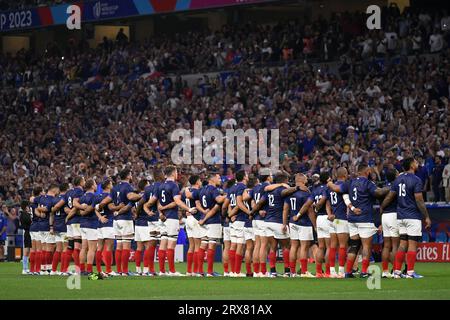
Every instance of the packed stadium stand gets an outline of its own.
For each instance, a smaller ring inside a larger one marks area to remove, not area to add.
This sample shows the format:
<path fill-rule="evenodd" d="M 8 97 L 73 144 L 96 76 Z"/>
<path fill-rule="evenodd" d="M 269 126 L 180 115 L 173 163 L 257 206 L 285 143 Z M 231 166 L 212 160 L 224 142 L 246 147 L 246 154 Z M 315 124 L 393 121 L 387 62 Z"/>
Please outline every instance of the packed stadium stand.
<path fill-rule="evenodd" d="M 135 179 L 151 176 L 151 169 L 169 164 L 172 144 L 168 134 L 177 128 L 192 128 L 194 120 L 201 120 L 207 128 L 280 128 L 281 167 L 289 173 L 303 172 L 310 176 L 328 170 L 334 174 L 338 165 L 352 169 L 364 161 L 373 168 L 372 179 L 380 185 L 384 183 L 386 170 L 401 165 L 401 159 L 416 156 L 421 165 L 418 174 L 424 183 L 424 193 L 430 202 L 450 201 L 449 176 L 443 169 L 450 170 L 450 84 L 449 17 L 448 12 L 408 8 L 402 12 L 395 5 L 382 10 L 382 30 L 368 30 L 365 26 L 367 15 L 363 11 L 341 12 L 311 20 L 281 19 L 271 24 L 249 21 L 225 24 L 217 30 L 189 30 L 151 36 L 144 41 L 137 41 L 121 32 L 93 46 L 85 39 L 67 38 L 66 42 L 52 42 L 41 52 L 30 49 L 9 53 L 5 49 L 0 57 L 0 200 L 12 208 L 29 197 L 33 186 L 60 182 L 80 174 L 102 180 L 105 176 L 115 176 L 124 165 L 133 169 Z M 218 164 L 214 166 L 187 165 L 181 167 L 181 175 L 219 170 L 225 181 L 235 168 Z M 58 4 L 63 1 L 0 1 L 0 10 L 18 9 L 37 5 Z M 246 166 L 250 172 L 257 172 L 259 166 Z"/>

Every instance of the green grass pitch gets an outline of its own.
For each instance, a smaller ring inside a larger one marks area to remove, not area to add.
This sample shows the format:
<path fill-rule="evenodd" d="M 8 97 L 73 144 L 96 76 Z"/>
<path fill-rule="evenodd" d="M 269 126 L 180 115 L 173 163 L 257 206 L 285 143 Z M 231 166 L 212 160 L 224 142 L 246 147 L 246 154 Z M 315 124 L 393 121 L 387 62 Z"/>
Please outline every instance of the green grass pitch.
<path fill-rule="evenodd" d="M 1 299 L 126 299 L 134 300 L 139 299 L 182 299 L 218 299 L 222 300 L 253 299 L 269 300 L 278 299 L 361 299 L 365 300 L 382 299 L 450 299 L 450 263 L 417 263 L 416 268 L 417 272 L 425 276 L 421 279 L 381 279 L 381 289 L 375 290 L 369 290 L 366 285 L 367 279 L 315 279 L 293 278 L 187 278 L 116 277 L 97 281 L 89 281 L 86 276 L 81 278 L 81 290 L 69 290 L 66 285 L 67 278 L 56 276 L 35 276 L 21 275 L 21 263 L 0 263 L 0 286 L 2 294 Z M 186 267 L 186 263 L 177 263 L 175 268 L 182 273 Z M 216 264 L 215 268 L 218 272 L 222 272 L 222 264 Z M 277 265 L 278 272 L 282 270 L 282 264 Z M 130 270 L 134 270 L 134 264 L 130 264 Z M 310 271 L 314 271 L 314 265 L 310 265 Z"/>

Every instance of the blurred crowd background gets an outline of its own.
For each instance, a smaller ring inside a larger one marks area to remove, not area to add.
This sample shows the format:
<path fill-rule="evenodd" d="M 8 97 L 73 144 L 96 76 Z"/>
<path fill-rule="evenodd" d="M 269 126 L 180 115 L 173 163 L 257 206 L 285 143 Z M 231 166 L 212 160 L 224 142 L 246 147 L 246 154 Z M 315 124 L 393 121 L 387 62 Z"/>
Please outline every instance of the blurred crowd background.
<path fill-rule="evenodd" d="M 367 30 L 365 12 L 339 13 L 312 21 L 290 20 L 268 25 L 252 22 L 225 25 L 218 31 L 189 31 L 152 37 L 143 42 L 132 41 L 121 31 L 113 38 L 106 38 L 94 49 L 85 42 L 68 38 L 66 43 L 50 43 L 44 53 L 23 50 L 14 55 L 4 54 L 0 56 L 0 201 L 2 215 L 8 218 L 7 233 L 17 231 L 19 203 L 30 196 L 33 186 L 68 181 L 80 174 L 102 180 L 107 176 L 115 176 L 123 166 L 131 167 L 136 181 L 143 177 L 152 178 L 152 169 L 169 164 L 173 144 L 168 135 L 177 128 L 192 129 L 194 120 L 202 121 L 205 129 L 214 127 L 224 131 L 228 128 L 280 129 L 280 162 L 282 169 L 290 173 L 303 172 L 310 176 L 325 170 L 334 173 L 337 167 L 346 166 L 352 171 L 362 161 L 372 166 L 372 180 L 383 185 L 386 169 L 399 166 L 403 157 L 416 156 L 421 165 L 418 174 L 424 183 L 424 194 L 429 202 L 450 201 L 450 49 L 450 17 L 446 11 L 406 9 L 402 12 L 395 6 L 383 9 L 383 30 Z M 234 171 L 242 165 L 181 165 L 181 178 L 193 173 L 202 174 L 212 170 L 220 171 L 224 181 L 232 177 Z M 20 1 L 0 1 L 0 10 L 61 2 L 55 1 L 24 0 Z M 244 166 L 250 172 L 257 173 L 260 165 Z"/>

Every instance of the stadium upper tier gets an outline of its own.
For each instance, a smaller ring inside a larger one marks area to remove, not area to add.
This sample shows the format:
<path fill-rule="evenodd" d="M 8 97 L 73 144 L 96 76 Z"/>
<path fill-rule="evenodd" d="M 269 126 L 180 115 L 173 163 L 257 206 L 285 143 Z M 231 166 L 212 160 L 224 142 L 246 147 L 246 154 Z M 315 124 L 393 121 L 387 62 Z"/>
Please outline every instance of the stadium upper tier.
<path fill-rule="evenodd" d="M 76 0 L 78 1 L 72 0 L 17 0 L 13 1 L 7 0 L 0 0 L 0 11 L 15 10 L 22 9 L 26 9 L 41 6 L 48 6 L 57 5 L 65 3 L 68 3 L 83 2 L 83 0 Z"/>

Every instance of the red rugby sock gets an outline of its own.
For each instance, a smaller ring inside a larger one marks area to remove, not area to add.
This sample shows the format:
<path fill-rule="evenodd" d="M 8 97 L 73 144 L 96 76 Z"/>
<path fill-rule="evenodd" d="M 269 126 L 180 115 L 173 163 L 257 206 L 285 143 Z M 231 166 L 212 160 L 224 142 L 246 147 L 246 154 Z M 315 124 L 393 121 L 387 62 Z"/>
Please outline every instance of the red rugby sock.
<path fill-rule="evenodd" d="M 140 250 L 136 250 L 135 253 L 135 263 L 136 267 L 140 268 L 139 267 L 141 266 L 142 256 L 142 251 Z"/>
<path fill-rule="evenodd" d="M 260 271 L 260 263 L 258 262 L 254 262 L 253 265 L 253 269 L 255 273 L 259 273 Z"/>
<path fill-rule="evenodd" d="M 117 249 L 116 251 L 115 249 L 115 263 L 116 265 L 117 273 L 121 273 L 122 271 L 122 251 L 121 249 Z"/>
<path fill-rule="evenodd" d="M 243 257 L 242 255 L 236 254 L 235 261 L 235 272 L 239 274 L 240 272 L 241 274 L 241 269 Z"/>
<path fill-rule="evenodd" d="M 52 267 L 52 271 L 55 272 L 57 271 L 57 266 L 58 268 L 59 261 L 61 257 L 61 252 L 56 251 L 53 256 Z"/>
<path fill-rule="evenodd" d="M 406 256 L 407 266 L 408 272 L 413 272 L 416 260 L 416 252 L 414 251 L 408 251 Z"/>
<path fill-rule="evenodd" d="M 164 273 L 166 272 L 165 267 L 166 250 L 159 249 L 158 251 L 158 255 L 159 265 L 160 272 Z"/>
<path fill-rule="evenodd" d="M 97 272 L 100 273 L 102 272 L 102 260 L 103 252 L 97 249 L 95 258 L 96 268 Z"/>
<path fill-rule="evenodd" d="M 276 252 L 274 251 L 270 252 L 269 253 L 269 264 L 270 268 L 275 268 L 276 266 Z"/>
<path fill-rule="evenodd" d="M 175 268 L 174 259 L 174 249 L 167 249 L 167 258 L 169 266 L 169 270 L 171 273 L 175 273 L 176 272 Z"/>
<path fill-rule="evenodd" d="M 370 262 L 370 260 L 366 258 L 365 257 L 362 261 L 362 267 L 361 272 L 363 273 L 367 273 Z"/>
<path fill-rule="evenodd" d="M 188 273 L 192 273 L 193 259 L 194 253 L 192 252 L 188 252 L 187 255 L 187 271 Z"/>
<path fill-rule="evenodd" d="M 235 273 L 235 267 L 236 255 L 236 251 L 234 250 L 229 250 L 229 261 L 231 269 L 231 272 L 234 273 Z"/>
<path fill-rule="evenodd" d="M 208 273 L 211 274 L 213 273 L 214 259 L 215 254 L 215 250 L 213 249 L 208 249 L 207 256 Z"/>
<path fill-rule="evenodd" d="M 329 251 L 329 257 L 328 257 L 330 268 L 335 268 L 336 254 L 336 248 L 330 248 Z"/>
<path fill-rule="evenodd" d="M 301 269 L 301 273 L 303 274 L 307 272 L 308 270 L 308 260 L 306 259 L 300 259 Z"/>

